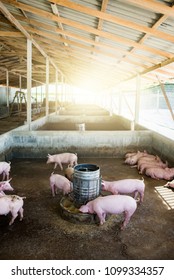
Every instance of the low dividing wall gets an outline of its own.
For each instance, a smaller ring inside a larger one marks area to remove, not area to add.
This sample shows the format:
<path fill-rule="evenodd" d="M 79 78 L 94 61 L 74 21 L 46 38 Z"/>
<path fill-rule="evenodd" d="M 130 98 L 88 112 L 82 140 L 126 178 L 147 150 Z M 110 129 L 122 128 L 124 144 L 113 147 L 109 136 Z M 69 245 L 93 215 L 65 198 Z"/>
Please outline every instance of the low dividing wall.
<path fill-rule="evenodd" d="M 128 151 L 140 149 L 151 149 L 152 145 L 152 137 L 151 132 L 143 131 L 139 132 L 125 131 L 120 132 L 118 131 L 104 131 L 106 132 L 100 131 L 96 132 L 90 131 L 83 131 L 85 132 L 77 131 L 61 131 L 57 132 L 53 131 L 36 131 L 32 132 L 12 132 L 13 142 L 13 157 L 45 157 L 49 153 L 51 154 L 63 152 L 72 152 L 76 153 L 80 156 L 99 157 L 118 157 L 122 156 Z"/>
<path fill-rule="evenodd" d="M 32 131 L 28 131 L 28 125 L 26 124 L 0 136 L 0 161 L 9 160 L 13 157 L 22 158 L 45 158 L 49 152 L 51 154 L 62 152 L 73 152 L 82 157 L 123 157 L 126 152 L 133 152 L 139 150 L 146 150 L 150 153 L 157 154 L 164 160 L 168 160 L 170 162 L 174 162 L 173 155 L 174 145 L 173 141 L 154 132 L 148 130 L 130 131 L 131 130 L 123 131 L 37 131 L 38 128 L 46 123 L 47 119 L 46 117 L 33 122 L 31 127 Z"/>

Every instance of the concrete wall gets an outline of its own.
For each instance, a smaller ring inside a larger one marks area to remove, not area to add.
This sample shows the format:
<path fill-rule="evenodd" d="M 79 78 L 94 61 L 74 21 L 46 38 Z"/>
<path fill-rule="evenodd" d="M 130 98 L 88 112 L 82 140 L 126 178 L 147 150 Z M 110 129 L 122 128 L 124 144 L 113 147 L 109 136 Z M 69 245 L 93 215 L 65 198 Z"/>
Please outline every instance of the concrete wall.
<path fill-rule="evenodd" d="M 174 141 L 170 139 L 166 138 L 166 137 L 154 132 L 153 134 L 152 132 L 152 145 L 153 149 L 152 150 L 154 154 L 158 154 L 164 161 L 167 160 L 172 166 L 172 163 L 174 168 L 174 153 L 173 155 L 174 147 Z"/>
<path fill-rule="evenodd" d="M 5 134 L 0 135 L 0 161 L 2 161 L 7 160 L 8 156 L 6 155 L 11 154 L 13 145 L 13 138 L 11 137 L 11 133 L 9 132 L 7 133 L 3 133 Z"/>
<path fill-rule="evenodd" d="M 13 157 L 26 158 L 42 158 L 46 157 L 48 153 L 52 154 L 62 152 L 76 152 L 79 156 L 100 157 L 123 157 L 126 152 L 131 152 L 146 149 L 149 153 L 158 154 L 163 160 L 167 160 L 174 163 L 173 154 L 174 146 L 174 142 L 171 140 L 154 132 L 148 130 L 130 131 L 131 130 L 123 131 L 36 131 L 36 129 L 44 124 L 49 120 L 45 117 L 32 122 L 32 131 L 28 131 L 28 125 L 24 125 L 4 134 L 0 135 L 0 161 L 9 160 Z"/>
<path fill-rule="evenodd" d="M 117 131 L 112 132 L 110 131 L 105 132 L 99 131 L 61 131 L 57 132 L 53 131 L 44 131 L 22 132 L 13 131 L 12 135 L 13 139 L 13 156 L 18 157 L 45 157 L 49 153 L 71 152 L 78 153 L 79 156 L 100 157 L 121 157 L 125 152 L 133 150 L 141 149 L 148 149 L 150 153 L 149 147 L 151 150 L 152 144 L 152 137 L 151 132 L 145 131 L 138 132 L 126 131 L 121 132 Z"/>

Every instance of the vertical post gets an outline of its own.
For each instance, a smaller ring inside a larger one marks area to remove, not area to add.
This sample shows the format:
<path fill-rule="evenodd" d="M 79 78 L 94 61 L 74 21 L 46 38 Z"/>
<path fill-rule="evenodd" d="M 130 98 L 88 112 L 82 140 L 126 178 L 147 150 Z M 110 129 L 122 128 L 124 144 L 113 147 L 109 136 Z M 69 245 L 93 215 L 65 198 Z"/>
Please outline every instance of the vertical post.
<path fill-rule="evenodd" d="M 32 41 L 29 39 L 27 39 L 27 122 L 29 130 L 31 130 L 31 85 L 32 69 Z"/>
<path fill-rule="evenodd" d="M 6 74 L 6 94 L 7 102 L 8 114 L 9 116 L 9 73 L 7 69 Z"/>
<path fill-rule="evenodd" d="M 123 94 L 121 90 L 119 92 L 119 102 L 118 111 L 118 115 L 121 115 L 122 111 L 122 94 Z"/>
<path fill-rule="evenodd" d="M 36 109 L 38 109 L 38 95 L 37 88 L 38 88 L 36 83 L 36 100 L 35 98 L 36 102 Z"/>
<path fill-rule="evenodd" d="M 56 74 L 55 88 L 56 99 L 55 102 L 55 112 L 57 115 L 58 103 L 58 72 L 57 69 L 55 74 Z"/>
<path fill-rule="evenodd" d="M 136 84 L 136 93 L 135 108 L 135 123 L 138 123 L 139 121 L 139 117 L 140 105 L 140 101 L 141 85 L 141 79 L 140 75 L 137 75 Z"/>
<path fill-rule="evenodd" d="M 49 83 L 49 60 L 47 56 L 46 61 L 46 116 L 48 116 L 49 112 L 49 102 L 48 97 Z"/>
<path fill-rule="evenodd" d="M 19 75 L 19 84 L 20 92 L 22 89 L 22 84 L 21 75 Z"/>
<path fill-rule="evenodd" d="M 22 102 L 23 96 L 21 92 L 22 90 L 21 79 L 21 75 L 19 75 L 19 88 L 20 92 L 18 93 L 19 95 L 19 105 L 18 103 L 19 108 L 19 112 L 22 112 Z"/>
<path fill-rule="evenodd" d="M 43 107 L 43 93 L 42 89 L 43 85 L 41 85 L 41 103 Z"/>
<path fill-rule="evenodd" d="M 109 108 L 110 116 L 114 115 L 113 114 L 113 103 L 112 90 L 110 93 L 110 110 Z"/>
<path fill-rule="evenodd" d="M 61 106 L 62 108 L 63 98 L 64 84 L 64 79 L 62 74 L 61 77 Z"/>

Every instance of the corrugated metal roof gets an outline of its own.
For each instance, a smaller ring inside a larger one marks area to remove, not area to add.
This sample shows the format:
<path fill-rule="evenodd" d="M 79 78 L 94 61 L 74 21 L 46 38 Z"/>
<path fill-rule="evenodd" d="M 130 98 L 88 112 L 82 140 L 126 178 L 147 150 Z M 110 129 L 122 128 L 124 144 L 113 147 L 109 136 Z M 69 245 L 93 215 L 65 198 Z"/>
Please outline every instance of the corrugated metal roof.
<path fill-rule="evenodd" d="M 129 0 L 103 0 L 98 1 L 94 0 L 78 0 L 74 1 L 70 0 L 2 0 L 0 3 L 0 34 L 1 38 L 0 49 L 0 84 L 6 84 L 6 70 L 9 71 L 11 86 L 18 86 L 19 82 L 19 75 L 26 77 L 27 69 L 27 61 L 26 34 L 32 37 L 35 43 L 33 47 L 33 66 L 32 70 L 33 86 L 40 83 L 45 83 L 46 62 L 41 50 L 50 58 L 50 82 L 55 82 L 55 66 L 57 67 L 69 83 L 78 86 L 92 87 L 92 90 L 101 91 L 107 88 L 115 86 L 127 79 L 134 78 L 137 74 L 141 74 L 149 80 L 149 71 L 154 71 L 151 74 L 152 79 L 155 79 L 157 74 L 162 81 L 167 80 L 173 81 L 174 41 L 174 1 L 170 0 L 166 1 L 148 0 L 141 1 Z M 26 88 L 26 79 L 24 77 L 22 87 Z M 21 27 L 27 33 L 21 32 Z M 157 70 L 163 66 L 163 71 Z M 35 47 L 39 45 L 39 50 Z"/>

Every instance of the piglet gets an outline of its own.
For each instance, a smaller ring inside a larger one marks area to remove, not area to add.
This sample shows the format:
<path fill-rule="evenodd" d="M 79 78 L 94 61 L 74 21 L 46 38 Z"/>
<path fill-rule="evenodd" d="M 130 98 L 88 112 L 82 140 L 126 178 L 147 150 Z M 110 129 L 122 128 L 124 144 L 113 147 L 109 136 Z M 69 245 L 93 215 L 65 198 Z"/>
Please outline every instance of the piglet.
<path fill-rule="evenodd" d="M 154 168 L 159 167 L 164 168 L 168 167 L 168 163 L 166 160 L 166 163 L 162 162 L 155 161 L 151 161 L 151 162 L 142 163 L 139 168 L 139 174 L 141 174 L 145 173 L 146 169 L 147 169 L 151 167 L 156 167 Z"/>
<path fill-rule="evenodd" d="M 50 163 L 55 163 L 54 168 L 55 169 L 59 164 L 60 169 L 63 170 L 63 168 L 62 164 L 68 164 L 73 167 L 75 165 L 77 165 L 77 154 L 69 153 L 60 153 L 62 154 L 58 154 L 52 155 L 48 154 L 48 157 L 47 164 Z"/>
<path fill-rule="evenodd" d="M 129 222 L 129 221 L 131 217 L 134 213 L 137 207 L 137 203 L 136 202 L 132 197 L 125 195 L 107 195 L 109 196 L 97 197 L 97 198 L 93 200 L 88 202 L 86 205 L 82 205 L 79 209 L 80 212 L 85 213 L 89 213 L 93 214 L 93 213 L 97 214 L 98 217 L 101 225 L 105 222 L 105 218 L 107 214 L 119 214 L 124 213 L 124 220 L 121 229 L 124 229 Z"/>
<path fill-rule="evenodd" d="M 111 192 L 113 194 L 123 194 L 134 193 L 134 199 L 136 199 L 139 193 L 140 199 L 140 203 L 144 201 L 143 200 L 145 188 L 144 178 L 141 179 L 143 180 L 135 179 L 126 179 L 114 181 L 109 182 L 109 181 L 102 180 L 102 185 L 101 183 L 102 189 L 102 190 Z"/>
<path fill-rule="evenodd" d="M 6 179 L 5 178 L 5 176 L 8 181 L 9 178 L 9 174 L 11 167 L 11 163 L 9 162 L 10 163 L 4 162 L 0 162 L 0 174 L 3 174 L 3 176 L 2 180 Z"/>
<path fill-rule="evenodd" d="M 125 162 L 127 164 L 132 166 L 133 165 L 137 164 L 137 163 L 140 157 L 141 159 L 142 156 L 146 156 L 147 154 L 147 152 L 146 151 L 142 152 L 138 151 L 138 152 L 134 154 L 134 153 L 131 155 L 126 157 Z"/>
<path fill-rule="evenodd" d="M 54 197 L 56 193 L 57 195 L 57 190 L 61 190 L 63 193 L 63 195 L 67 194 L 71 192 L 71 184 L 69 180 L 65 177 L 61 175 L 57 174 L 55 174 L 53 173 L 55 172 L 51 173 L 50 180 L 50 185 L 52 193 L 53 198 Z"/>
<path fill-rule="evenodd" d="M 10 212 L 12 216 L 11 221 L 10 219 L 9 225 L 12 225 L 14 221 L 18 215 L 19 212 L 20 218 L 20 222 L 23 218 L 23 199 L 27 198 L 26 197 L 22 197 L 15 195 L 6 195 L 4 196 L 0 196 L 0 215 L 6 215 Z"/>
<path fill-rule="evenodd" d="M 174 188 L 174 180 L 170 181 L 169 181 L 163 186 L 166 187 Z"/>
<path fill-rule="evenodd" d="M 72 182 L 73 180 L 74 168 L 69 165 L 68 166 L 65 170 L 65 177 Z"/>
<path fill-rule="evenodd" d="M 170 168 L 166 167 L 167 168 L 155 167 L 149 167 L 151 168 L 147 168 L 145 172 L 146 175 L 151 177 L 151 178 L 159 180 L 160 179 L 168 180 L 172 180 L 174 177 L 174 168 Z"/>
<path fill-rule="evenodd" d="M 12 179 L 13 178 L 9 179 L 10 180 L 0 182 L 0 195 L 5 195 L 4 191 L 13 191 L 14 190 L 11 185 L 10 182 Z"/>

